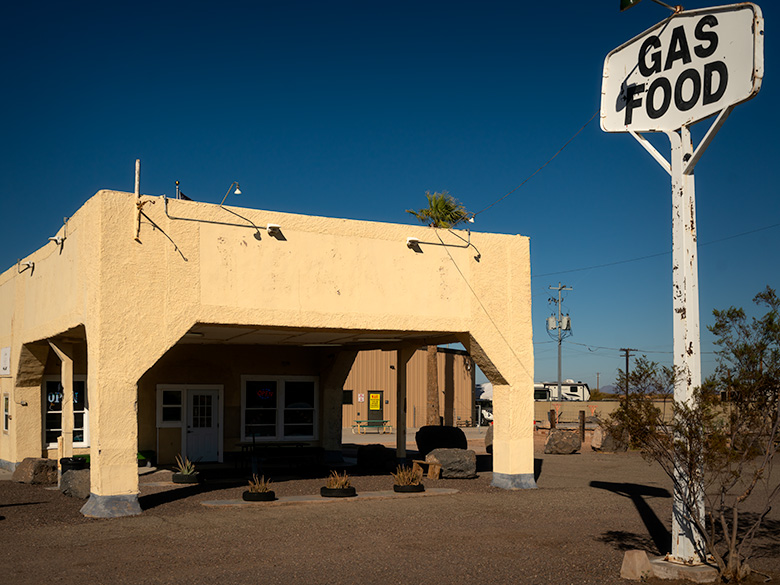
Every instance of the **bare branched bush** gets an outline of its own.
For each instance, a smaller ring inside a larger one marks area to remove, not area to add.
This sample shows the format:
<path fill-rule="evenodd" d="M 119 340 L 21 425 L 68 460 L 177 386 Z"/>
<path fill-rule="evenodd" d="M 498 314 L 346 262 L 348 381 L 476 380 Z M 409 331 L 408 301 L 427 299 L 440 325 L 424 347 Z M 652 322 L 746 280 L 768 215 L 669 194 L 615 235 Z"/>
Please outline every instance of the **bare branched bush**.
<path fill-rule="evenodd" d="M 754 303 L 767 310 L 763 316 L 749 319 L 743 310 L 733 307 L 723 311 L 714 310 L 715 324 L 709 328 L 717 338 L 718 364 L 715 374 L 696 390 L 689 403 L 674 402 L 671 422 L 652 403 L 653 398 L 670 396 L 676 372 L 641 357 L 628 375 L 622 371 L 617 383 L 629 390 L 607 424 L 615 435 L 628 435 L 632 446 L 638 448 L 646 458 L 658 462 L 675 484 L 676 491 L 682 495 L 686 511 L 724 580 L 743 580 L 750 572 L 749 564 L 756 535 L 780 492 L 780 483 L 771 471 L 780 440 L 780 300 L 773 289 L 768 287 L 754 298 Z M 748 498 L 758 507 L 758 513 L 741 513 Z M 699 510 L 703 501 L 705 514 L 702 522 Z"/>

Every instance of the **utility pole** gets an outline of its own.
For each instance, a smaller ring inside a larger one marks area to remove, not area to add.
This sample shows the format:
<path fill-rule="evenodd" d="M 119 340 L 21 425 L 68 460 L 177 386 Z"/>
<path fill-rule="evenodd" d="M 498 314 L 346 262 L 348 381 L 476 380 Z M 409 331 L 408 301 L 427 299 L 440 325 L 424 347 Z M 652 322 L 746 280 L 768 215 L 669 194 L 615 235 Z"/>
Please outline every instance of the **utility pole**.
<path fill-rule="evenodd" d="M 599 379 L 600 373 L 598 372 L 595 374 L 597 375 L 597 379 L 596 390 L 599 391 L 600 391 L 600 384 Z"/>
<path fill-rule="evenodd" d="M 627 400 L 629 396 L 629 358 L 633 356 L 630 352 L 638 350 L 631 348 L 621 348 L 620 351 L 624 353 L 625 361 L 626 359 L 625 374 L 625 394 Z"/>
<path fill-rule="evenodd" d="M 563 331 L 571 331 L 571 321 L 569 315 L 562 316 L 561 311 L 561 291 L 572 291 L 573 289 L 559 283 L 557 287 L 549 286 L 549 290 L 557 290 L 558 294 L 557 299 L 557 317 L 551 316 L 547 321 L 547 327 L 548 331 L 557 329 L 558 357 L 557 399 L 560 400 L 562 396 L 561 384 L 562 380 L 562 340 L 564 336 Z M 551 302 L 555 302 L 555 299 L 550 299 Z"/>

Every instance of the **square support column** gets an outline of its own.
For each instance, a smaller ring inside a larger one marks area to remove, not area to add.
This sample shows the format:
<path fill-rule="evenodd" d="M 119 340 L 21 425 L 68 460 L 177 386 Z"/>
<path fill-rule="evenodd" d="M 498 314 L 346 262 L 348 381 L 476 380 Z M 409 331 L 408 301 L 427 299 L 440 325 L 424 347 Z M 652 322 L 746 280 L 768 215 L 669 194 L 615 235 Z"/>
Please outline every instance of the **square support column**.
<path fill-rule="evenodd" d="M 321 433 L 322 445 L 325 451 L 326 458 L 330 461 L 338 462 L 342 460 L 342 401 L 344 384 L 357 356 L 358 351 L 340 351 L 331 358 L 330 364 L 326 366 L 321 377 L 322 385 L 322 398 Z"/>
<path fill-rule="evenodd" d="M 406 432 L 407 402 L 407 371 L 409 362 L 417 349 L 413 348 L 403 348 L 396 351 L 396 454 L 397 460 L 402 461 L 406 459 Z"/>
<path fill-rule="evenodd" d="M 115 517 L 141 514 L 138 498 L 139 489 L 137 456 L 138 444 L 137 401 L 137 384 L 129 381 L 121 368 L 100 368 L 99 361 L 95 359 L 91 363 L 99 362 L 89 370 L 88 385 L 90 396 L 90 438 L 91 442 L 90 457 L 90 497 L 80 511 L 87 517 Z"/>
<path fill-rule="evenodd" d="M 468 345 L 475 362 L 493 384 L 493 486 L 505 489 L 528 489 L 537 488 L 534 473 L 534 438 L 533 434 L 534 412 L 533 389 L 533 348 L 529 337 L 517 350 L 511 350 L 503 338 L 485 336 L 478 344 L 473 336 Z"/>

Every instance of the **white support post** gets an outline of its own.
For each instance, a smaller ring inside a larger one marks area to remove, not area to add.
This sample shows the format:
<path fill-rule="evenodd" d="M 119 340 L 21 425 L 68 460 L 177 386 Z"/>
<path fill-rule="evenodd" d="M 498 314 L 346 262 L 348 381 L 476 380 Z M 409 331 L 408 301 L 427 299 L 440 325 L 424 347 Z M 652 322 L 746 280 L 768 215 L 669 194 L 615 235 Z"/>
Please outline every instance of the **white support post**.
<path fill-rule="evenodd" d="M 698 281 L 694 179 L 692 172 L 685 175 L 686 165 L 693 155 L 693 147 L 689 128 L 685 125 L 677 132 L 667 132 L 671 145 L 672 193 L 673 285 L 673 312 L 674 364 L 677 374 L 674 390 L 674 400 L 679 403 L 691 404 L 694 389 L 701 385 Z M 695 527 L 694 519 L 684 503 L 685 497 L 691 490 L 698 492 L 700 486 L 692 485 L 684 469 L 676 464 L 672 527 L 672 560 L 692 564 L 702 563 L 706 559 L 702 540 Z M 696 513 L 702 526 L 704 522 L 703 502 L 699 498 Z"/>
<path fill-rule="evenodd" d="M 57 356 L 61 361 L 61 375 L 60 380 L 63 390 L 63 395 L 61 405 L 61 427 L 62 449 L 57 457 L 73 457 L 74 404 L 73 381 L 73 348 L 71 344 L 57 343 L 50 341 L 49 344 Z"/>

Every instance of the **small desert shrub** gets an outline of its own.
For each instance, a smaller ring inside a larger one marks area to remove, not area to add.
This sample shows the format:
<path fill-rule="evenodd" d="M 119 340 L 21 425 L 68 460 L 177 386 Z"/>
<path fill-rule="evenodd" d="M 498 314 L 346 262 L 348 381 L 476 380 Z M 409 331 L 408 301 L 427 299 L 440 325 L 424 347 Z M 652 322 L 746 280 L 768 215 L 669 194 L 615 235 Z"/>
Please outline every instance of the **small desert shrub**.
<path fill-rule="evenodd" d="M 258 477 L 257 474 L 253 474 L 252 479 L 248 483 L 249 489 L 248 491 L 252 493 L 265 493 L 270 491 L 270 487 L 271 481 L 264 478 L 264 476 Z"/>
<path fill-rule="evenodd" d="M 180 454 L 176 456 L 176 464 L 174 470 L 178 473 L 186 475 L 193 475 L 195 472 L 195 464 L 187 458 L 184 460 Z"/>
<path fill-rule="evenodd" d="M 415 470 L 408 466 L 398 465 L 396 472 L 390 474 L 393 476 L 396 485 L 419 485 L 422 477 L 422 470 L 420 469 Z"/>
<path fill-rule="evenodd" d="M 330 476 L 326 480 L 326 487 L 330 489 L 341 489 L 350 487 L 350 481 L 349 477 L 345 471 L 342 475 L 335 471 L 331 471 Z"/>

